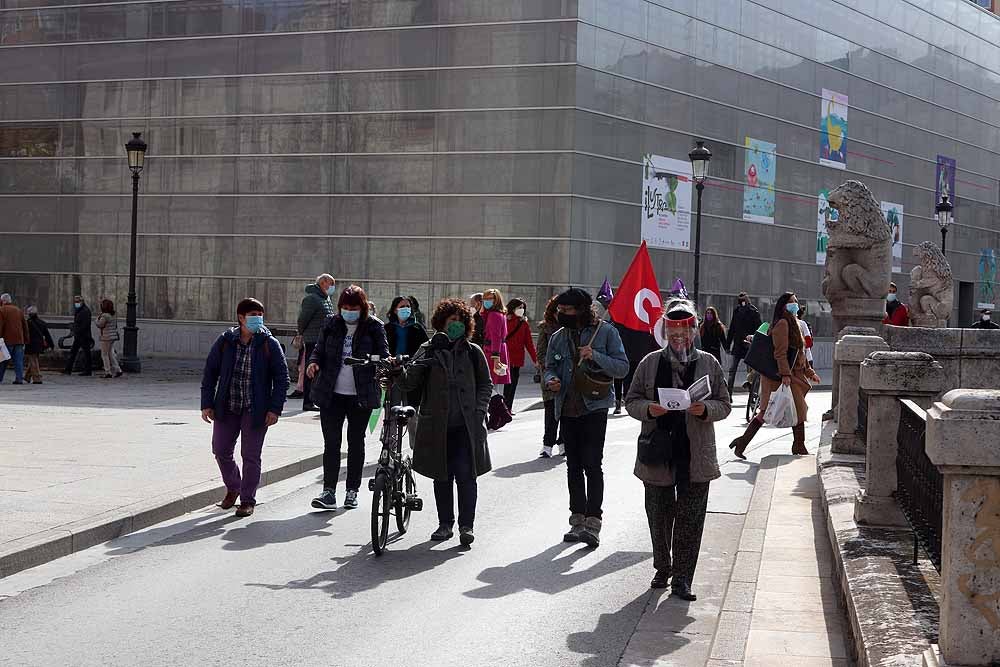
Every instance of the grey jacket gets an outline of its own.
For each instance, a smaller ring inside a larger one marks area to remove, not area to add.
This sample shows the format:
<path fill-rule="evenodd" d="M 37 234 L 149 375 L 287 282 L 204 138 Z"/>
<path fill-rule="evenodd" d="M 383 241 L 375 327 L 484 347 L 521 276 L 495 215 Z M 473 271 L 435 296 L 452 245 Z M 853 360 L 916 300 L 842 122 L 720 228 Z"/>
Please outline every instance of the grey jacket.
<path fill-rule="evenodd" d="M 731 401 L 722 367 L 712 354 L 695 350 L 696 360 L 695 380 L 708 374 L 712 390 L 712 397 L 705 401 L 706 413 L 701 417 L 685 414 L 691 455 L 690 478 L 692 482 L 707 482 L 721 477 L 716 451 L 716 442 L 713 422 L 724 420 L 731 413 Z M 659 361 L 665 350 L 649 353 L 640 363 L 634 375 L 625 403 L 628 414 L 642 422 L 641 434 L 649 436 L 656 427 L 656 419 L 650 416 L 648 407 L 658 401 L 655 385 Z M 641 464 L 637 457 L 633 474 L 646 483 L 657 486 L 670 486 L 674 484 L 674 475 L 668 466 Z"/>
<path fill-rule="evenodd" d="M 555 397 L 555 416 L 557 420 L 561 418 L 562 408 L 566 395 L 572 384 L 573 366 L 572 344 L 569 331 L 562 327 L 552 335 L 548 342 L 543 379 L 544 386 L 551 380 L 559 379 L 561 384 L 560 391 Z M 616 379 L 625 377 L 629 369 L 629 363 L 618 331 L 610 324 L 603 322 L 592 343 L 594 363 L 605 373 Z M 613 384 L 608 387 L 608 393 L 604 398 L 592 400 L 584 397 L 584 404 L 588 412 L 609 408 L 614 404 Z M 582 329 L 580 337 L 581 346 L 585 346 L 594 334 L 594 326 L 589 326 Z"/>
<path fill-rule="evenodd" d="M 313 283 L 305 287 L 305 296 L 302 301 L 297 319 L 297 329 L 306 343 L 316 343 L 319 338 L 327 317 L 335 313 L 334 305 L 328 297 L 323 293 L 318 284 Z"/>

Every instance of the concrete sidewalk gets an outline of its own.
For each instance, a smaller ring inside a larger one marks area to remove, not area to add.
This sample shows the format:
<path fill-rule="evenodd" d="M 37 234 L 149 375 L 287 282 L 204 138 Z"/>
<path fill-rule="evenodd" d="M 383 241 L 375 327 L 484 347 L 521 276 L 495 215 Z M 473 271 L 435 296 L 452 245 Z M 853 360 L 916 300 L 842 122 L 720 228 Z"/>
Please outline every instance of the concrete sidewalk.
<path fill-rule="evenodd" d="M 200 366 L 190 362 L 154 360 L 141 375 L 114 379 L 46 374 L 44 385 L 0 385 L 0 534 L 0 578 L 219 501 L 225 492 L 211 449 L 211 426 L 200 420 Z M 301 400 L 290 400 L 279 424 L 269 430 L 263 454 L 263 486 L 321 466 L 323 446 L 317 413 L 301 413 Z M 514 408 L 523 410 L 540 400 L 540 392 L 529 379 L 520 386 Z M 377 446 L 378 429 L 369 436 L 369 447 Z"/>

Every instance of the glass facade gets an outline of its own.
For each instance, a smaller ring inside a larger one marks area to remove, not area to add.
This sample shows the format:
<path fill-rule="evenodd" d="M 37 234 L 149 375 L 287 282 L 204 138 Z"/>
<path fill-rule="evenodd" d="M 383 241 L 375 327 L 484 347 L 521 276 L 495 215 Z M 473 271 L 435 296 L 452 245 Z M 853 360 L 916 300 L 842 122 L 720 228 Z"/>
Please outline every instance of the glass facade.
<path fill-rule="evenodd" d="M 643 157 L 648 154 L 685 159 L 696 138 L 704 140 L 714 154 L 703 202 L 701 293 L 727 310 L 740 289 L 766 299 L 788 288 L 816 302 L 823 269 L 817 262 L 817 195 L 851 177 L 866 182 L 878 199 L 902 206 L 902 272 L 895 278 L 904 293 L 914 244 L 941 239 L 933 218 L 940 155 L 954 160 L 955 223 L 948 237 L 948 254 L 959 280 L 980 297 L 984 248 L 1000 255 L 1000 114 L 1000 20 L 965 0 L 249 0 L 173 0 L 56 4 L 56 0 L 0 0 L 0 287 L 48 313 L 65 313 L 74 293 L 125 301 L 132 188 L 122 146 L 133 131 L 141 131 L 150 148 L 141 182 L 138 261 L 140 317 L 200 321 L 229 320 L 236 299 L 251 293 L 266 301 L 269 321 L 293 322 L 303 284 L 324 271 L 365 286 L 381 307 L 399 292 L 427 301 L 495 286 L 526 299 L 536 312 L 550 294 L 568 284 L 597 287 L 606 276 L 618 281 L 641 239 Z M 748 194 L 762 188 L 747 180 L 747 138 L 775 145 L 770 224 L 745 221 Z M 693 274 L 692 252 L 652 249 L 661 287 Z M 824 90 L 844 96 L 845 137 L 832 133 Z"/>

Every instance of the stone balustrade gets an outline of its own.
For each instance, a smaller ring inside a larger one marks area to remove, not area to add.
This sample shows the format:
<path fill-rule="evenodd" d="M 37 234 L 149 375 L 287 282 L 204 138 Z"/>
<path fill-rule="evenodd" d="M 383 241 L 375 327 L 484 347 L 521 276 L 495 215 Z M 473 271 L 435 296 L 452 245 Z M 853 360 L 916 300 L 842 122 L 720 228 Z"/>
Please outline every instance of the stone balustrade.
<path fill-rule="evenodd" d="M 868 418 L 866 432 L 866 488 L 860 491 L 856 499 L 854 517 L 858 524 L 874 526 L 906 526 L 907 522 L 893 496 L 897 489 L 897 457 L 901 398 L 909 398 L 924 408 L 928 408 L 943 388 L 945 380 L 943 367 L 930 355 L 917 352 L 881 352 L 871 353 L 860 365 L 860 386 L 868 395 Z"/>
<path fill-rule="evenodd" d="M 856 432 L 858 424 L 858 401 L 860 377 L 860 365 L 871 353 L 882 351 L 888 351 L 889 347 L 880 336 L 850 334 L 843 337 L 835 346 L 834 359 L 839 369 L 838 381 L 837 429 L 833 436 L 832 451 L 838 454 L 865 454 L 865 442 L 859 442 Z"/>
<path fill-rule="evenodd" d="M 926 445 L 927 455 L 944 476 L 941 587 L 939 645 L 924 653 L 924 667 L 958 666 L 983 667 L 1000 663 L 1000 390 L 956 389 L 947 393 L 928 410 Z"/>

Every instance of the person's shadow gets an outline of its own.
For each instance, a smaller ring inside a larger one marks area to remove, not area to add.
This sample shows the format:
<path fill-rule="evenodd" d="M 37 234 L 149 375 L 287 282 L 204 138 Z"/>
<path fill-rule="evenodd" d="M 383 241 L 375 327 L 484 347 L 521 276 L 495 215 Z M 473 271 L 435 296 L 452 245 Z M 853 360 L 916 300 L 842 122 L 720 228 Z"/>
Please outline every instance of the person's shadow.
<path fill-rule="evenodd" d="M 523 475 L 546 472 L 559 466 L 564 462 L 564 457 L 553 457 L 545 458 L 539 457 L 531 460 L 513 464 L 499 468 L 493 470 L 492 474 L 497 477 L 504 478 L 516 478 Z"/>
<path fill-rule="evenodd" d="M 306 579 L 293 580 L 284 585 L 251 583 L 245 585 L 275 590 L 297 589 L 308 590 L 322 590 L 337 599 L 345 599 L 385 584 L 422 574 L 455 558 L 461 557 L 469 550 L 465 547 L 457 546 L 445 549 L 431 549 L 437 543 L 428 541 L 398 552 L 390 550 L 380 557 L 375 557 L 369 545 L 364 545 L 352 556 L 331 558 L 338 566 L 331 570 L 314 575 Z M 377 566 L 372 566 L 377 559 Z"/>
<path fill-rule="evenodd" d="M 570 573 L 576 561 L 594 552 L 586 548 L 577 548 L 557 557 L 568 545 L 559 543 L 534 556 L 505 566 L 488 568 L 480 573 L 477 579 L 487 585 L 466 592 L 465 596 L 483 599 L 499 598 L 526 590 L 531 590 L 548 594 L 555 594 L 637 564 L 649 558 L 651 552 L 613 552 L 598 563 L 587 569 Z"/>
<path fill-rule="evenodd" d="M 310 537 L 328 536 L 332 534 L 325 530 L 331 520 L 339 516 L 343 516 L 345 512 L 310 512 L 305 514 L 285 519 L 263 520 L 253 521 L 242 526 L 224 532 L 221 537 L 225 542 L 223 549 L 229 551 L 243 551 L 274 544 L 287 543 Z"/>

